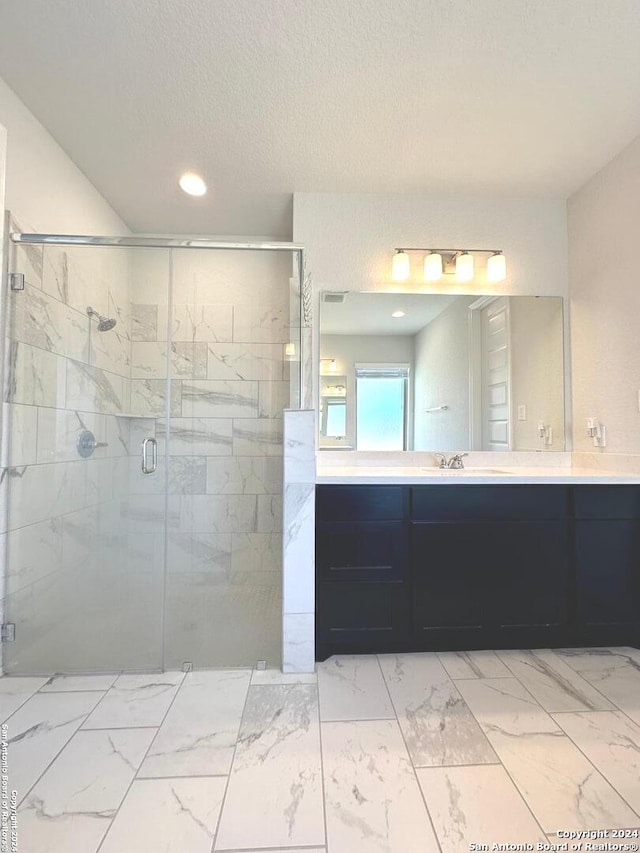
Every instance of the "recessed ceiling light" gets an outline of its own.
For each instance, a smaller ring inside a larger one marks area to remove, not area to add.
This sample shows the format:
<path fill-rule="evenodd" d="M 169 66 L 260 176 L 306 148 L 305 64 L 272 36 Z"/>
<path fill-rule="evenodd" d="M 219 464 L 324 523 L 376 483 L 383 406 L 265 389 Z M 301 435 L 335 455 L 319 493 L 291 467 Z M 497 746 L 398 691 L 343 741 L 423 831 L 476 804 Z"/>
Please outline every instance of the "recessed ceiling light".
<path fill-rule="evenodd" d="M 207 193 L 207 188 L 204 181 L 200 176 L 193 172 L 187 172 L 182 175 L 179 180 L 179 187 L 186 193 L 193 196 L 201 196 Z"/>
<path fill-rule="evenodd" d="M 405 316 L 406 312 L 401 310 L 398 310 L 393 312 L 391 316 L 394 318 L 400 318 Z"/>

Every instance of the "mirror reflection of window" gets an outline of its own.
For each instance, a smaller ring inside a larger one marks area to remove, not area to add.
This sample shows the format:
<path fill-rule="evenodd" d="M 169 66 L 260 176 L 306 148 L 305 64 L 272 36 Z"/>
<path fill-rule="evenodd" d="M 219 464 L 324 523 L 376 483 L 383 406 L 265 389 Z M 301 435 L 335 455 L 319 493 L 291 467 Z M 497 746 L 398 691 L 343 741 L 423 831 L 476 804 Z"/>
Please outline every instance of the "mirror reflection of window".
<path fill-rule="evenodd" d="M 356 365 L 355 371 L 356 381 L 356 445 L 358 450 L 394 451 L 407 449 L 407 414 L 409 367 L 404 365 Z"/>

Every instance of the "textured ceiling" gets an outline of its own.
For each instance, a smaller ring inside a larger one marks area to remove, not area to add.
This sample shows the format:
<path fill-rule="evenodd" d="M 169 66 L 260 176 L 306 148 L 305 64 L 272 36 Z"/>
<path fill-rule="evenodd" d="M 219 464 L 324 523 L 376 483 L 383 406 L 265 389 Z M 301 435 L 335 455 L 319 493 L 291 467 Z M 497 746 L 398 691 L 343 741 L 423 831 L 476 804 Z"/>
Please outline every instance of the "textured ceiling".
<path fill-rule="evenodd" d="M 636 0 L 55 0 L 0 0 L 0 73 L 134 231 L 290 236 L 292 191 L 485 194 L 566 197 L 640 132 L 640 2 Z M 188 199 L 175 187 L 178 174 L 189 167 L 202 173 L 211 189 L 203 199 Z"/>

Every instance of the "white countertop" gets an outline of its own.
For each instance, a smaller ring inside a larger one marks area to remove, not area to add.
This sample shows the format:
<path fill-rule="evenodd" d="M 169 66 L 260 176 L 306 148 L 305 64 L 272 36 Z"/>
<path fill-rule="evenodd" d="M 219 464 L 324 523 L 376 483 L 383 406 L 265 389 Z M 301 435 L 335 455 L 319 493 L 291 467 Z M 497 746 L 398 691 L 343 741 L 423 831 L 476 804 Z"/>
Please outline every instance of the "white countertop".
<path fill-rule="evenodd" d="M 564 467 L 473 467 L 457 470 L 420 467 L 327 466 L 317 468 L 316 484 L 402 484 L 406 485 L 497 484 L 633 484 L 640 485 L 640 474 L 586 468 Z"/>

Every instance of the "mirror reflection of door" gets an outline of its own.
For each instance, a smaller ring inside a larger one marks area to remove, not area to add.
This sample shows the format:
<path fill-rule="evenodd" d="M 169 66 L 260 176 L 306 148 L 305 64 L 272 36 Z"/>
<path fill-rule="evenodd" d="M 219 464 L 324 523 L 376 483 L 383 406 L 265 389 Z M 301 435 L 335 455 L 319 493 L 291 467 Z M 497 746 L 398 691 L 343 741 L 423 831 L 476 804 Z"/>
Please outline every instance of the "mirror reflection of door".
<path fill-rule="evenodd" d="M 486 451 L 510 450 L 510 362 L 509 307 L 507 297 L 502 297 L 494 300 L 481 310 L 481 351 L 482 373 L 482 449 Z"/>

